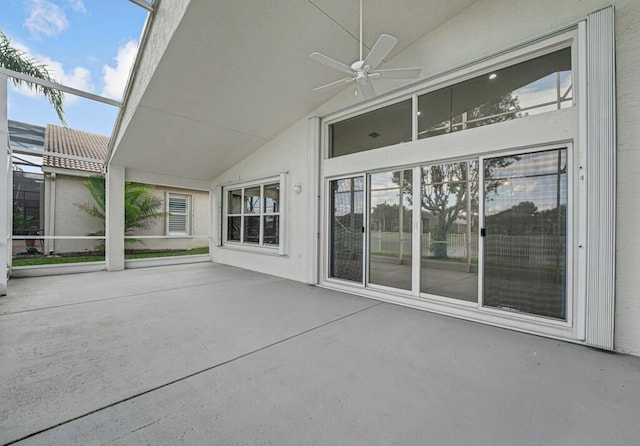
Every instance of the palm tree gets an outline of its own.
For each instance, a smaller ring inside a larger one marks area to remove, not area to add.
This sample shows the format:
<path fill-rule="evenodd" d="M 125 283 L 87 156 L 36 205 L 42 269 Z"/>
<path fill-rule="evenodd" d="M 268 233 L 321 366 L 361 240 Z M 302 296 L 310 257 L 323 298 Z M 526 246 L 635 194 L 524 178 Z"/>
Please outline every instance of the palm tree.
<path fill-rule="evenodd" d="M 39 63 L 23 52 L 13 47 L 9 38 L 0 30 L 0 67 L 49 81 L 54 81 L 45 65 Z M 32 82 L 16 78 L 12 78 L 12 82 L 17 86 L 25 85 L 44 95 L 48 100 L 54 109 L 61 123 L 66 126 L 63 106 L 64 100 L 64 96 L 62 92 L 56 89 L 39 85 Z"/>
<path fill-rule="evenodd" d="M 148 185 L 126 181 L 125 184 L 124 200 L 125 212 L 125 222 L 124 229 L 125 235 L 130 235 L 132 230 L 139 229 L 146 229 L 150 228 L 156 219 L 170 214 L 161 210 L 164 203 L 162 199 L 151 192 L 151 187 Z M 97 175 L 91 177 L 83 183 L 96 203 L 75 204 L 75 205 L 93 217 L 105 220 L 106 199 L 105 180 L 103 176 Z M 129 238 L 124 241 L 130 243 L 139 242 L 139 240 Z M 89 235 L 104 235 L 103 230 Z"/>

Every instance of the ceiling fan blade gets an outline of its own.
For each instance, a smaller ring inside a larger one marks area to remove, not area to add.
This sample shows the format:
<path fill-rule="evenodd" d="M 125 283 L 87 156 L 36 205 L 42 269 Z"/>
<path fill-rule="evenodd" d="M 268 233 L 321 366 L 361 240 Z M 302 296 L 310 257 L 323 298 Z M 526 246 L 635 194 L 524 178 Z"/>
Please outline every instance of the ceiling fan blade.
<path fill-rule="evenodd" d="M 414 79 L 419 77 L 421 70 L 420 68 L 407 68 L 405 69 L 393 69 L 377 70 L 372 73 L 368 76 L 376 79 Z"/>
<path fill-rule="evenodd" d="M 314 52 L 309 55 L 309 58 L 317 62 L 342 72 L 350 75 L 354 75 L 356 73 L 350 67 L 327 56 L 323 54 L 318 52 Z"/>
<path fill-rule="evenodd" d="M 369 65 L 371 70 L 375 69 L 384 59 L 391 51 L 397 43 L 397 39 L 394 37 L 386 34 L 382 34 L 378 39 L 369 53 L 366 58 L 364 62 L 363 66 Z"/>
<path fill-rule="evenodd" d="M 364 83 L 358 83 L 359 88 L 362 95 L 363 95 L 364 99 L 369 99 L 374 98 L 377 94 L 375 90 L 375 89 L 370 81 L 368 81 Z"/>
<path fill-rule="evenodd" d="M 343 85 L 345 85 L 355 80 L 355 78 L 351 77 L 350 78 L 346 78 L 318 87 L 314 88 L 313 91 L 322 91 L 333 88 Z"/>

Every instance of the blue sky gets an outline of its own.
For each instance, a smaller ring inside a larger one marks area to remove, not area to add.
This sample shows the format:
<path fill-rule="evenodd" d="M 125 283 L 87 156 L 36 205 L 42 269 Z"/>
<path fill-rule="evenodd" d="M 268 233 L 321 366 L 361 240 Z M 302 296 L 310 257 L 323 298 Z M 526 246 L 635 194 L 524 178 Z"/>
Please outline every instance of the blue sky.
<path fill-rule="evenodd" d="M 24 51 L 37 60 L 46 64 L 56 80 L 65 85 L 120 100 L 137 47 L 147 13 L 144 9 L 126 0 L 3 0 L 0 27 L 16 47 Z M 102 134 L 110 135 L 118 110 L 114 107 L 65 94 L 65 116 L 69 127 Z M 60 124 L 49 103 L 43 97 L 36 97 L 28 90 L 9 87 L 9 119 L 43 125 L 49 123 Z"/>

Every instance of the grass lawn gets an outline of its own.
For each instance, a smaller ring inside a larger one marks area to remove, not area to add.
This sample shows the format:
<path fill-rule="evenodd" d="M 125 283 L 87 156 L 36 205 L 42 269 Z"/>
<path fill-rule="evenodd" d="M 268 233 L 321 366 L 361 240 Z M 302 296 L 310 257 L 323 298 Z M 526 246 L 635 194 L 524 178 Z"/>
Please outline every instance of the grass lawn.
<path fill-rule="evenodd" d="M 160 257 L 181 256 L 188 255 L 192 255 L 209 254 L 209 247 L 200 247 L 187 250 L 175 251 L 163 251 L 149 252 L 125 253 L 125 259 L 155 258 Z"/>
<path fill-rule="evenodd" d="M 100 256 L 84 256 L 62 257 L 51 257 L 27 256 L 15 258 L 12 259 L 12 267 L 29 266 L 34 266 L 56 264 L 78 263 L 83 262 L 90 262 L 105 261 L 104 255 Z"/>
<path fill-rule="evenodd" d="M 12 267 L 46 265 L 91 262 L 101 262 L 105 261 L 105 257 L 103 253 L 102 255 L 70 255 L 57 257 L 35 256 L 23 256 L 12 259 Z M 209 253 L 209 247 L 201 247 L 185 250 L 134 252 L 125 254 L 125 259 L 131 259 L 154 258 L 176 256 L 207 254 Z"/>

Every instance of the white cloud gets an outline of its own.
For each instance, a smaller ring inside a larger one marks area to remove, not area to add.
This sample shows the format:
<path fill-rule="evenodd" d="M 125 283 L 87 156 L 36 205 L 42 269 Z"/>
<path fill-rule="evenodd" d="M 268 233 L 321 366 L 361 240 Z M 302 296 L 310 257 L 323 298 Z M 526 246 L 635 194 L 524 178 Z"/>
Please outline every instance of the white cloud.
<path fill-rule="evenodd" d="M 87 11 L 83 0 L 67 0 L 67 3 L 70 8 L 76 12 L 84 14 L 86 14 Z"/>
<path fill-rule="evenodd" d="M 42 62 L 46 64 L 58 83 L 84 91 L 91 92 L 93 89 L 91 72 L 86 68 L 79 66 L 75 67 L 69 71 L 65 71 L 63 65 L 59 62 L 43 57 Z M 75 96 L 66 96 L 67 103 L 71 103 L 75 101 Z"/>
<path fill-rule="evenodd" d="M 119 48 L 116 58 L 116 66 L 114 67 L 107 65 L 103 65 L 103 74 L 104 86 L 102 95 L 119 100 L 122 98 L 129 74 L 137 53 L 138 47 L 136 41 L 131 40 Z"/>
<path fill-rule="evenodd" d="M 88 69 L 80 66 L 75 67 L 68 71 L 64 68 L 63 64 L 48 57 L 44 56 L 34 55 L 27 47 L 16 42 L 12 42 L 14 47 L 22 51 L 29 57 L 35 60 L 39 63 L 46 65 L 47 69 L 55 81 L 63 85 L 81 90 L 91 92 L 94 90 L 91 73 Z M 21 86 L 13 89 L 21 94 L 31 97 L 38 97 L 42 96 L 25 86 Z M 78 97 L 71 95 L 65 95 L 65 104 L 70 105 L 78 101 Z"/>
<path fill-rule="evenodd" d="M 68 29 L 69 25 L 66 15 L 62 9 L 57 5 L 45 0 L 30 0 L 27 6 L 28 15 L 25 21 L 25 25 L 32 35 L 37 38 L 43 36 L 52 37 L 57 35 Z"/>

